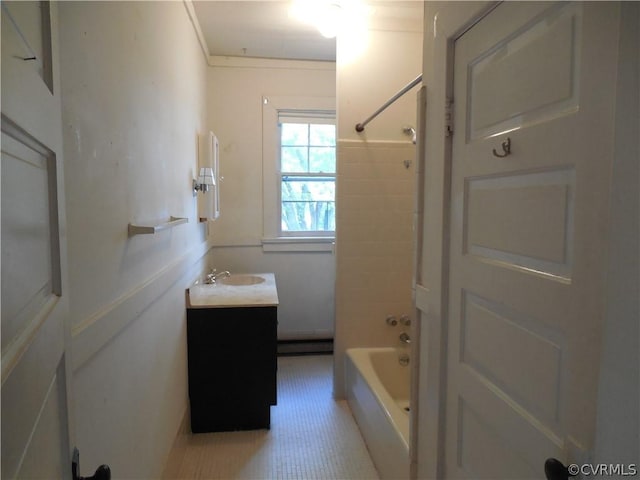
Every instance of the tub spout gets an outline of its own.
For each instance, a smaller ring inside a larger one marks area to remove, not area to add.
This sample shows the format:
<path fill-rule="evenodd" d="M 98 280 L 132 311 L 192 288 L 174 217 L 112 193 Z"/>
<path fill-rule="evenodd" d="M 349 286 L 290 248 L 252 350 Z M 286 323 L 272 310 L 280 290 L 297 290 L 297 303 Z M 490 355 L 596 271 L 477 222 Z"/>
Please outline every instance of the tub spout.
<path fill-rule="evenodd" d="M 410 359 L 409 355 L 402 353 L 404 354 L 400 354 L 398 358 L 399 364 L 403 366 L 407 366 L 409 364 L 410 360 Z"/>
<path fill-rule="evenodd" d="M 407 344 L 407 345 L 411 343 L 411 341 L 410 337 L 406 332 L 402 332 L 399 337 L 399 339 L 402 343 Z"/>

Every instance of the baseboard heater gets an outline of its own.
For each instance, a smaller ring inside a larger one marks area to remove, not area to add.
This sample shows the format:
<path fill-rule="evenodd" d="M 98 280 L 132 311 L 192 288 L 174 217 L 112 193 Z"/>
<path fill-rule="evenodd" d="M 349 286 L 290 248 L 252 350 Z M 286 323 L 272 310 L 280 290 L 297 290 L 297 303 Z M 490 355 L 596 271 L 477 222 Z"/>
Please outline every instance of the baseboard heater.
<path fill-rule="evenodd" d="M 278 356 L 316 355 L 329 355 L 333 353 L 333 339 L 307 339 L 305 340 L 278 340 L 277 345 L 277 352 Z"/>

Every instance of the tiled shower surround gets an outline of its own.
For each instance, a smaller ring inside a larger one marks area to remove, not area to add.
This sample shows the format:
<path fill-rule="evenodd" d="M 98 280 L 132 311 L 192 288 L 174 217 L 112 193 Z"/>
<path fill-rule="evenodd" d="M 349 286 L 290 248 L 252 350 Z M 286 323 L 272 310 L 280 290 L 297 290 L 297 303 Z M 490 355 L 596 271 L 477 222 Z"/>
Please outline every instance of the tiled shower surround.
<path fill-rule="evenodd" d="M 415 146 L 410 142 L 380 142 L 338 141 L 336 245 L 336 329 L 334 352 L 336 356 L 335 393 L 342 397 L 344 381 L 344 352 L 346 348 L 360 346 L 396 346 L 403 326 L 389 327 L 385 321 L 386 315 L 412 314 L 413 231 L 415 179 Z"/>

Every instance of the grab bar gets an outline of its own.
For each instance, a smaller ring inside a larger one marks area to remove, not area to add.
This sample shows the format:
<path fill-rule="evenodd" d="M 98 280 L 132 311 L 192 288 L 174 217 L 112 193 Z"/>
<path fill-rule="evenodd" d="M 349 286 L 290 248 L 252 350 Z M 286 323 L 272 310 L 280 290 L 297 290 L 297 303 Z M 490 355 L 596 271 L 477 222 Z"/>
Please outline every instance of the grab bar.
<path fill-rule="evenodd" d="M 422 81 L 422 73 L 402 89 L 384 104 L 369 117 L 365 120 L 355 126 L 355 130 L 360 133 L 360 132 L 364 131 L 366 125 L 383 111 L 389 106 L 406 93 L 412 88 Z"/>

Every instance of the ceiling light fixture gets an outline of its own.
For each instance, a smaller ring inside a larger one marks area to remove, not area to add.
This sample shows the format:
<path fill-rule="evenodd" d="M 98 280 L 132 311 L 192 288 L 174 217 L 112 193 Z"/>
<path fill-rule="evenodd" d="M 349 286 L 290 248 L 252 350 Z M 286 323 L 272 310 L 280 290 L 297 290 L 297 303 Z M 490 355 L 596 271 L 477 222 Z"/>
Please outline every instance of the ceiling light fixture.
<path fill-rule="evenodd" d="M 315 24 L 323 37 L 327 38 L 335 38 L 341 29 L 341 25 L 343 20 L 342 10 L 340 5 L 336 3 L 326 4 L 318 13 L 319 14 L 315 22 Z"/>
<path fill-rule="evenodd" d="M 365 21 L 366 13 L 360 6 L 362 2 L 355 0 L 293 0 L 289 10 L 289 16 L 301 22 L 315 26 L 325 38 L 334 38 L 347 29 L 352 28 L 354 23 L 361 23 Z"/>

